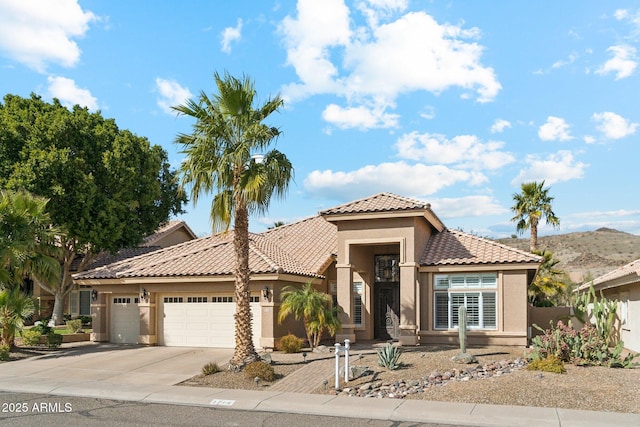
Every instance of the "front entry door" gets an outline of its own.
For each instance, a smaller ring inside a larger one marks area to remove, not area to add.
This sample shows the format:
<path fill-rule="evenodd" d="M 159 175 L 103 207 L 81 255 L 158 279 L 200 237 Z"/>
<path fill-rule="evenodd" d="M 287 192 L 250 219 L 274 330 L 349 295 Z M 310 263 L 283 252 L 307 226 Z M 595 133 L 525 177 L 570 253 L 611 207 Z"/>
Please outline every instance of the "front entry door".
<path fill-rule="evenodd" d="M 398 339 L 400 335 L 399 328 L 399 317 L 400 297 L 399 282 L 391 283 L 379 283 L 375 284 L 374 293 L 375 308 L 374 313 L 374 319 L 375 325 L 374 330 L 375 338 L 383 340 Z"/>

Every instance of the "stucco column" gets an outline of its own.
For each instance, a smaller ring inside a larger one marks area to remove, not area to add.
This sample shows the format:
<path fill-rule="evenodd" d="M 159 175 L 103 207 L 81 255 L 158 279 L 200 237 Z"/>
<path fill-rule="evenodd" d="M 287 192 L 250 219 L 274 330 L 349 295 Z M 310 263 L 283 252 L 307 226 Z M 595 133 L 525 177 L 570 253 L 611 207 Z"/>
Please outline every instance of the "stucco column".
<path fill-rule="evenodd" d="M 352 276 L 353 266 L 350 264 L 336 264 L 337 278 L 337 301 L 340 308 L 339 318 L 341 322 L 341 330 L 336 334 L 335 338 L 336 342 L 342 342 L 348 338 L 353 344 L 355 341 L 355 326 L 352 319 L 353 293 Z"/>
<path fill-rule="evenodd" d="M 108 319 L 108 311 L 107 307 L 108 299 L 108 294 L 102 292 L 98 292 L 98 297 L 96 301 L 92 300 L 91 305 L 92 327 L 92 331 L 90 337 L 91 341 L 96 342 L 109 342 Z"/>
<path fill-rule="evenodd" d="M 262 295 L 261 298 L 261 336 L 259 340 L 260 346 L 264 349 L 275 349 L 276 344 L 275 339 L 275 328 L 277 320 L 277 313 L 280 304 L 276 305 L 274 302 L 274 296 L 272 292 L 269 298 L 265 299 Z"/>
<path fill-rule="evenodd" d="M 148 296 L 147 300 L 141 299 L 138 306 L 139 307 L 140 323 L 140 334 L 138 338 L 138 344 L 154 345 L 157 344 L 156 317 L 156 302 L 157 294 L 153 292 Z"/>
<path fill-rule="evenodd" d="M 400 263 L 400 334 L 399 343 L 402 345 L 418 345 L 417 322 L 417 300 L 418 272 L 418 265 L 414 263 Z"/>

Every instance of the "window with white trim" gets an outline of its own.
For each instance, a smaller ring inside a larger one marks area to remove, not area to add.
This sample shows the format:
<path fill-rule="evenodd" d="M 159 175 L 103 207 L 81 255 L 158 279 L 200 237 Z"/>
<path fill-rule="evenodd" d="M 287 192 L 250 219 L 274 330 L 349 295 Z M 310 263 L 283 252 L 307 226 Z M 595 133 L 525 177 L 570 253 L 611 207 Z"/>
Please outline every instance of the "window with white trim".
<path fill-rule="evenodd" d="M 182 303 L 183 301 L 183 297 L 164 297 L 164 303 Z"/>
<path fill-rule="evenodd" d="M 187 302 L 190 303 L 206 303 L 208 302 L 208 298 L 206 297 L 199 296 L 197 297 L 187 297 Z"/>
<path fill-rule="evenodd" d="M 332 307 L 336 307 L 338 306 L 337 297 L 337 282 L 335 281 L 330 281 L 329 283 L 329 287 L 330 293 L 332 300 Z"/>
<path fill-rule="evenodd" d="M 354 309 L 353 314 L 353 319 L 355 327 L 363 327 L 363 302 L 364 288 L 362 282 L 354 282 L 353 285 Z"/>
<path fill-rule="evenodd" d="M 231 296 L 213 296 L 211 302 L 216 303 L 228 303 L 233 302 L 233 297 Z"/>
<path fill-rule="evenodd" d="M 434 280 L 434 329 L 454 329 L 459 326 L 458 311 L 459 307 L 464 305 L 467 310 L 467 326 L 471 329 L 497 329 L 497 273 L 484 273 L 480 274 L 467 274 L 435 275 Z"/>
<path fill-rule="evenodd" d="M 250 296 L 249 298 L 249 302 L 252 303 L 259 303 L 260 301 L 260 297 L 258 296 Z"/>
<path fill-rule="evenodd" d="M 622 329 L 630 330 L 628 319 L 629 315 L 628 316 L 629 304 L 628 305 L 629 296 L 628 291 L 620 294 L 620 303 L 619 312 L 620 310 L 619 316 L 621 324 Z"/>

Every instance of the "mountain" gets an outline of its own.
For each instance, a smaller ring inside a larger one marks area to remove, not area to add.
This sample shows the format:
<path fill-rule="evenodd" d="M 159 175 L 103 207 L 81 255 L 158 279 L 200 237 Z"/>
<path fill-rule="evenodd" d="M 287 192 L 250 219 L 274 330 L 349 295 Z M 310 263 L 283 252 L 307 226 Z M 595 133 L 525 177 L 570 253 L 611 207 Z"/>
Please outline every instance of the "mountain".
<path fill-rule="evenodd" d="M 538 237 L 538 249 L 552 252 L 555 259 L 559 260 L 558 268 L 568 273 L 573 281 L 581 283 L 584 278 L 595 278 L 630 262 L 640 258 L 640 236 L 631 234 L 608 228 L 600 228 L 594 231 L 586 232 L 579 232 Z M 529 237 L 525 238 L 513 238 L 497 239 L 498 242 L 523 250 L 529 250 Z"/>

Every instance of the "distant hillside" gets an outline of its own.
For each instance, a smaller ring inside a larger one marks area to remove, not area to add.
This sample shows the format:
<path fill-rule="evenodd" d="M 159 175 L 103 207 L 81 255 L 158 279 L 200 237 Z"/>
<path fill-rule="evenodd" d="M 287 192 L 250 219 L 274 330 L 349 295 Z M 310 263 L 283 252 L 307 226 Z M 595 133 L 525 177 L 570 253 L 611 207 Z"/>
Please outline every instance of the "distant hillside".
<path fill-rule="evenodd" d="M 538 239 L 538 248 L 553 252 L 555 258 L 561 262 L 557 266 L 571 275 L 573 282 L 582 282 L 583 277 L 590 275 L 594 278 L 632 261 L 640 258 L 640 236 L 631 234 L 608 228 L 601 228 L 591 232 L 580 232 L 540 237 Z M 498 242 L 523 250 L 529 250 L 529 237 L 517 239 L 512 238 L 498 239 Z"/>

